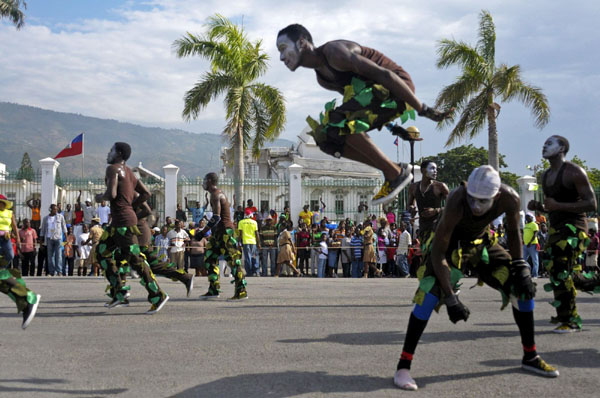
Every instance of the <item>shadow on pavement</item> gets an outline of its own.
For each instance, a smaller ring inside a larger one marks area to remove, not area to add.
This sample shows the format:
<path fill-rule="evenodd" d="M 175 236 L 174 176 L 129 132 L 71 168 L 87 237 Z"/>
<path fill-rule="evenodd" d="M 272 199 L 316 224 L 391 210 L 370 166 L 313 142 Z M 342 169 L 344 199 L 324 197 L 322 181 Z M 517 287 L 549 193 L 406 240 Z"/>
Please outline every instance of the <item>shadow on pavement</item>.
<path fill-rule="evenodd" d="M 73 390 L 45 387 L 40 386 L 49 385 L 68 384 L 69 380 L 59 379 L 48 379 L 32 378 L 30 379 L 0 379 L 0 393 L 43 393 L 69 395 L 85 396 L 104 397 L 112 396 L 126 392 L 129 390 L 121 388 L 113 389 L 95 390 L 91 389 L 85 390 Z M 31 387 L 9 386 L 5 385 L 5 383 L 31 384 Z"/>
<path fill-rule="evenodd" d="M 399 345 L 403 343 L 405 332 L 391 331 L 389 332 L 342 333 L 338 334 L 332 334 L 326 337 L 318 339 L 290 339 L 278 340 L 279 343 L 334 343 L 350 345 Z M 426 330 L 421 339 L 421 344 L 454 341 L 467 341 L 483 339 L 518 337 L 519 333 L 515 325 L 515 330 L 459 331 L 450 330 L 442 332 L 428 332 Z M 552 333 L 549 331 L 536 334 L 541 334 Z"/>
<path fill-rule="evenodd" d="M 389 305 L 373 304 L 358 305 L 352 304 L 343 304 L 321 305 L 315 305 L 311 304 L 303 305 L 249 305 L 244 304 L 235 307 L 231 306 L 222 307 L 225 309 L 233 308 L 232 309 L 246 308 L 347 308 L 350 306 L 354 308 L 399 308 L 401 307 L 412 308 L 414 304 L 387 304 Z M 218 302 L 225 301 L 227 300 L 215 300 L 211 302 Z"/>
<path fill-rule="evenodd" d="M 453 381 L 473 379 L 485 377 L 491 377 L 499 375 L 523 373 L 524 374 L 526 373 L 519 368 L 509 368 L 505 369 L 481 372 L 473 372 L 458 374 L 439 375 L 423 377 L 415 377 L 414 373 L 412 375 L 420 389 L 430 384 Z M 513 360 L 509 366 L 513 366 L 516 364 Z"/>
<path fill-rule="evenodd" d="M 365 375 L 333 375 L 322 372 L 285 371 L 287 372 L 263 374 L 248 374 L 226 377 L 190 388 L 172 396 L 176 398 L 217 397 L 226 396 L 230 398 L 244 398 L 257 397 L 282 398 L 314 393 L 336 393 L 353 392 L 371 393 L 375 391 L 386 389 L 394 389 L 392 374 L 388 377 L 376 377 Z"/>
<path fill-rule="evenodd" d="M 575 350 L 543 351 L 539 351 L 540 354 L 545 361 L 552 365 L 557 367 L 560 371 L 560 367 L 577 368 L 600 368 L 600 352 L 595 349 L 573 349 Z M 514 366 L 515 360 L 500 359 L 480 362 L 483 365 L 493 367 L 501 367 Z"/>

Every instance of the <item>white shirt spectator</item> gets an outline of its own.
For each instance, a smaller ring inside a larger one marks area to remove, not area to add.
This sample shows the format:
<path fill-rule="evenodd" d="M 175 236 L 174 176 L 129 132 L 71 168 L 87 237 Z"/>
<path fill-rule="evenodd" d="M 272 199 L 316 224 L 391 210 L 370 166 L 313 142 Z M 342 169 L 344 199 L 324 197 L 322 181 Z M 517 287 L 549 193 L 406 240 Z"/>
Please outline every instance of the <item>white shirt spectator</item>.
<path fill-rule="evenodd" d="M 320 248 L 319 259 L 327 259 L 328 257 L 328 249 L 326 241 L 321 241 L 320 244 Z"/>
<path fill-rule="evenodd" d="M 100 218 L 100 225 L 103 225 L 108 223 L 109 222 L 110 208 L 107 204 L 106 206 L 99 206 L 97 210 L 98 217 Z"/>
<path fill-rule="evenodd" d="M 185 230 L 181 229 L 178 232 L 174 229 L 168 232 L 167 237 L 169 239 L 169 243 L 171 247 L 171 251 L 172 253 L 184 251 L 185 249 L 185 240 L 190 238 Z"/>
<path fill-rule="evenodd" d="M 395 254 L 402 255 L 408 255 L 408 250 L 412 243 L 412 241 L 410 233 L 406 230 L 404 231 L 403 231 L 399 237 L 397 250 Z"/>
<path fill-rule="evenodd" d="M 89 237 L 89 232 L 85 233 L 83 233 L 76 237 L 76 245 L 78 246 L 81 256 L 78 256 L 78 258 L 86 260 L 89 256 L 91 251 L 91 243 L 87 245 L 83 245 L 84 241 L 85 243 Z"/>

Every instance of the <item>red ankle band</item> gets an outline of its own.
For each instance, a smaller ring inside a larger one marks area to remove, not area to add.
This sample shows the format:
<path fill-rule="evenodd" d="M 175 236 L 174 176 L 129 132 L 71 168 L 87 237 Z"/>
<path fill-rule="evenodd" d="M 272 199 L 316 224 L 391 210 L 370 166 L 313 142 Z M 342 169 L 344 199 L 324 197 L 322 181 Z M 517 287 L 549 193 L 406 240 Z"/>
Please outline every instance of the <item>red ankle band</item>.
<path fill-rule="evenodd" d="M 524 352 L 529 353 L 534 352 L 536 351 L 536 347 L 535 344 L 529 347 L 525 346 L 523 346 L 523 348 Z"/>
<path fill-rule="evenodd" d="M 403 351 L 400 358 L 401 360 L 405 360 L 412 361 L 413 359 L 413 354 L 408 353 L 404 351 Z"/>

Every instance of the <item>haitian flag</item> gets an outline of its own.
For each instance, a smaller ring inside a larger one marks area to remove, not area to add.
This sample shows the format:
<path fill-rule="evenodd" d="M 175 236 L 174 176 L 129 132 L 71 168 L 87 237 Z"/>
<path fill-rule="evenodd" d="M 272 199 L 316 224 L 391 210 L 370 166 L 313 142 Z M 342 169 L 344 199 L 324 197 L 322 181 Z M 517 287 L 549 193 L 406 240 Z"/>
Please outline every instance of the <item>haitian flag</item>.
<path fill-rule="evenodd" d="M 394 145 L 398 146 L 399 145 L 399 141 L 398 137 L 397 137 L 394 142 Z"/>
<path fill-rule="evenodd" d="M 81 134 L 74 138 L 71 143 L 56 155 L 54 159 L 65 157 L 75 156 L 83 153 L 83 132 Z"/>

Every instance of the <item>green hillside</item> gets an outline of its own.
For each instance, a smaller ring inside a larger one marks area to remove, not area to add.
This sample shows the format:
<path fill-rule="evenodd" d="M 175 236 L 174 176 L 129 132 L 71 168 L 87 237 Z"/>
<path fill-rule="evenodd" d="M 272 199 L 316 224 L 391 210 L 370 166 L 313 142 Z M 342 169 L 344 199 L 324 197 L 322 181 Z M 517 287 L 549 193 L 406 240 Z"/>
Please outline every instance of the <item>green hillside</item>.
<path fill-rule="evenodd" d="M 143 161 L 144 167 L 162 175 L 162 166 L 172 163 L 180 167 L 180 173 L 190 177 L 203 175 L 210 171 L 218 171 L 220 163 L 219 159 L 220 149 L 223 143 L 219 135 L 206 133 L 198 134 L 181 130 L 145 127 L 133 124 L 67 113 L 56 112 L 29 106 L 0 102 L 0 136 L 2 140 L 0 147 L 0 162 L 5 163 L 10 171 L 19 168 L 23 153 L 29 152 L 34 168 L 40 167 L 38 161 L 43 158 L 54 156 L 68 144 L 78 133 L 85 132 L 85 176 L 102 177 L 106 166 L 106 156 L 112 144 L 117 141 L 128 142 L 132 147 L 132 156 L 128 162 L 132 167 Z M 61 177 L 81 176 L 81 156 L 59 159 Z M 292 142 L 288 140 L 277 140 L 269 146 L 291 146 Z"/>

